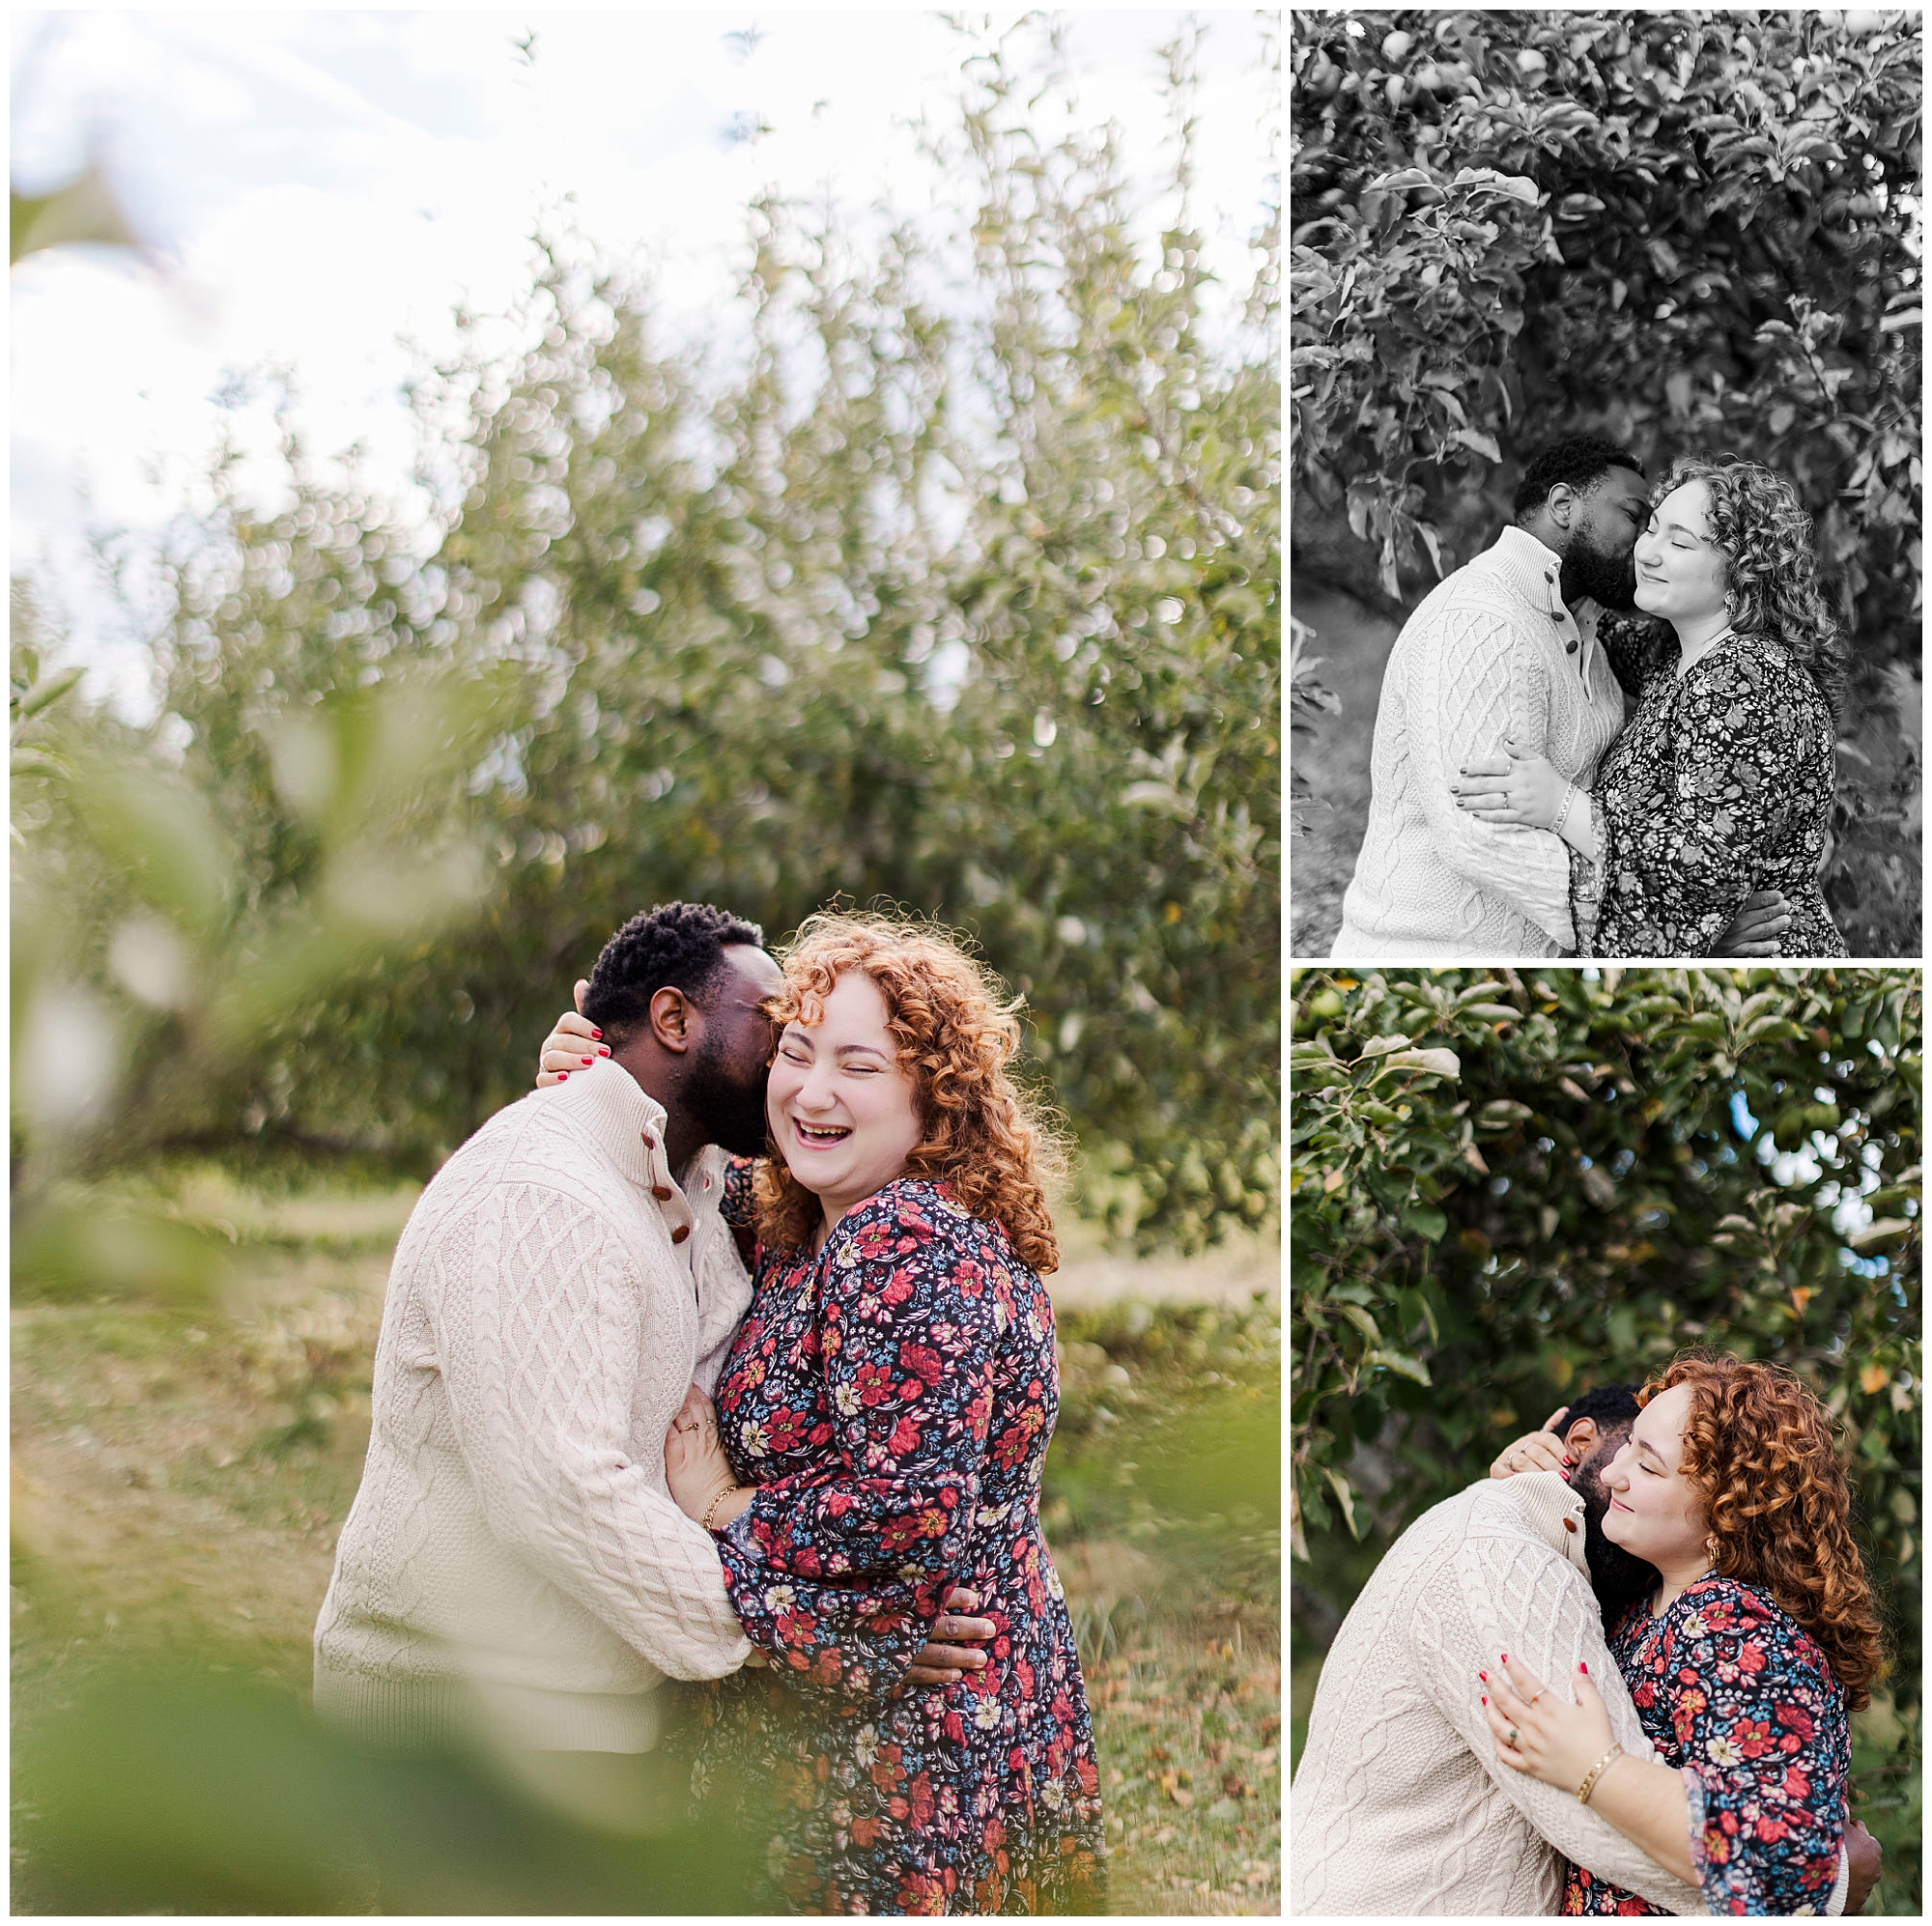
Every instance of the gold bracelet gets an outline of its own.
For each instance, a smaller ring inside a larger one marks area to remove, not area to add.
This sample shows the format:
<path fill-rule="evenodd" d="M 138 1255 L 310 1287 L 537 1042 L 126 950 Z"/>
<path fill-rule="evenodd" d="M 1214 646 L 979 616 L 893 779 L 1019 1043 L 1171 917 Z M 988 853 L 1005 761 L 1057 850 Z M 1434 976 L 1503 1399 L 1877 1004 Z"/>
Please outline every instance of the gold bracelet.
<path fill-rule="evenodd" d="M 711 1500 L 701 1520 L 701 1527 L 708 1532 L 712 1530 L 712 1522 L 718 1507 L 726 1497 L 736 1495 L 740 1488 L 733 1483 L 720 1489 Z"/>
<path fill-rule="evenodd" d="M 1577 1789 L 1577 1796 L 1579 1803 L 1586 1805 L 1598 1780 L 1609 1763 L 1616 1757 L 1622 1755 L 1623 1747 L 1613 1742 L 1609 1749 L 1593 1765 Z"/>

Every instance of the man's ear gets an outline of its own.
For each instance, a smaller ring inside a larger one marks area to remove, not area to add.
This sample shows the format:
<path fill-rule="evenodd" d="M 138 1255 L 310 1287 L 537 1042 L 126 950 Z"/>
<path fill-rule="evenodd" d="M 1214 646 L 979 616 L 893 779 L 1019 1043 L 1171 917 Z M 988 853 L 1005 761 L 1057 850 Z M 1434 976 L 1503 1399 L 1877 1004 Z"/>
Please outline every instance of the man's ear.
<path fill-rule="evenodd" d="M 654 993 L 648 1011 L 648 1021 L 653 1035 L 663 1048 L 674 1055 L 685 1054 L 693 1047 L 701 1029 L 701 1017 L 684 992 L 667 985 Z"/>
<path fill-rule="evenodd" d="M 1579 1462 L 1599 1442 L 1601 1434 L 1595 1420 L 1583 1416 L 1568 1427 L 1564 1434 L 1564 1449 Z"/>

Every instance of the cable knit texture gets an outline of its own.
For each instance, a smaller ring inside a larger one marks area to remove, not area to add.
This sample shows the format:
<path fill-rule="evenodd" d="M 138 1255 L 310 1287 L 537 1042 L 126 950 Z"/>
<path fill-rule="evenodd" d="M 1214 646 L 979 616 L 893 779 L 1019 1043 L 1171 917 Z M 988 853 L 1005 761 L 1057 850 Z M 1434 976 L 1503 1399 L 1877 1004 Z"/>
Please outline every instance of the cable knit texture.
<path fill-rule="evenodd" d="M 725 1159 L 710 1147 L 677 1185 L 664 1160 L 663 1111 L 619 1065 L 602 1059 L 594 1068 L 502 1110 L 452 1156 L 420 1198 L 396 1250 L 375 1358 L 370 1451 L 315 1633 L 317 1712 L 368 1737 L 427 1743 L 484 1731 L 531 1748 L 639 1751 L 655 1739 L 654 1688 L 664 1676 L 711 1679 L 736 1669 L 750 1649 L 730 1607 L 713 1541 L 670 1500 L 664 1472 L 663 1437 L 694 1376 L 709 1390 L 751 1296 L 750 1281 L 721 1212 Z"/>
<path fill-rule="evenodd" d="M 1560 560 L 1527 532 L 1509 526 L 1491 549 L 1446 578 L 1418 607 L 1395 642 L 1385 672 L 1374 734 L 1370 816 L 1333 952 L 1337 959 L 1410 960 L 1481 955 L 1492 958 L 1553 956 L 1575 949 L 1567 846 L 1555 835 L 1520 825 L 1485 823 L 1457 808 L 1449 787 L 1467 759 L 1496 751 L 1509 736 L 1534 746 L 1570 780 L 1586 789 L 1623 721 L 1624 696 L 1604 650 L 1595 643 L 1596 605 L 1584 603 L 1575 616 L 1556 592 Z"/>
<path fill-rule="evenodd" d="M 1569 1859 L 1682 1914 L 1707 1912 L 1701 1892 L 1667 1874 L 1573 1796 L 1500 1764 L 1480 1704 L 1478 1675 L 1508 1652 L 1567 1699 L 1580 1660 L 1608 1709 L 1616 1741 L 1635 1758 L 1656 1759 L 1607 1649 L 1583 1559 L 1583 1503 L 1554 1472 L 1482 1482 L 1429 1511 L 1395 1542 L 1350 1611 L 1325 1658 L 1292 1795 L 1291 1913 L 1295 1915 L 1512 1915 L 1559 1913 Z"/>

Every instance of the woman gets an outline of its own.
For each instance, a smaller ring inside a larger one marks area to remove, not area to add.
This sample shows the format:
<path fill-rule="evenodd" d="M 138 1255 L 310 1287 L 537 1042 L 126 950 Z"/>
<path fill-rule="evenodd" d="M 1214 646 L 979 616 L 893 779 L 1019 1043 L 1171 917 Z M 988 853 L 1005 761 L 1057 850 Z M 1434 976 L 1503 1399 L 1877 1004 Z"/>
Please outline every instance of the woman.
<path fill-rule="evenodd" d="M 1475 1685 L 1503 1763 L 1576 1795 L 1666 1869 L 1702 1887 L 1712 1913 L 1823 1912 L 1836 1875 L 1851 1756 L 1846 1714 L 1863 1708 L 1886 1666 L 1882 1637 L 1849 1523 L 1850 1496 L 1833 1450 L 1830 1416 L 1802 1384 L 1776 1368 L 1728 1357 L 1687 1356 L 1644 1391 L 1635 1428 L 1603 1478 L 1611 1500 L 1604 1533 L 1662 1574 L 1656 1594 L 1634 1600 L 1611 1630 L 1609 1645 L 1661 1765 L 1631 1759 L 1611 1742 L 1609 1718 L 1586 1675 L 1574 1680 L 1575 1703 L 1514 1661 L 1481 1674 Z M 1566 1883 L 1565 1913 L 1646 1913 L 1659 1909 L 1576 1866 Z"/>
<path fill-rule="evenodd" d="M 1458 807 L 1484 820 L 1551 830 L 1571 846 L 1572 902 L 1580 954 L 1606 957 L 1706 955 L 1753 890 L 1776 889 L 1788 901 L 1790 920 L 1780 953 L 1807 958 L 1847 954 L 1818 885 L 1834 792 L 1836 722 L 1842 678 L 1842 640 L 1819 592 L 1810 521 L 1789 481 L 1763 466 L 1729 457 L 1680 460 L 1663 483 L 1634 554 L 1636 607 L 1675 630 L 1675 655 L 1648 666 L 1634 713 L 1604 757 L 1591 789 L 1574 788 L 1545 758 L 1516 753 L 1464 771 L 1454 788 Z"/>
<path fill-rule="evenodd" d="M 766 1096 L 773 1157 L 757 1170 L 755 1295 L 718 1383 L 716 1412 L 695 1388 L 667 1440 L 667 1476 L 679 1506 L 715 1535 L 734 1610 L 771 1666 L 720 1686 L 699 1772 L 726 1785 L 775 1784 L 772 1866 L 789 1902 L 810 1912 L 924 1913 L 1101 1910 L 1101 1818 L 1092 1729 L 1070 1623 L 1038 1526 L 1040 1474 L 1059 1402 L 1051 1306 L 1038 1275 L 1058 1262 L 1044 1185 L 1059 1148 L 1009 1074 L 1018 1025 L 983 972 L 937 930 L 830 912 L 809 920 L 783 961 L 784 987 L 769 1010 L 780 1034 Z M 942 1689 L 904 1689 L 908 1668 L 954 1583 L 970 1588 L 996 1628 L 988 1663 Z M 552 1043 L 582 1033 L 567 1018 Z"/>

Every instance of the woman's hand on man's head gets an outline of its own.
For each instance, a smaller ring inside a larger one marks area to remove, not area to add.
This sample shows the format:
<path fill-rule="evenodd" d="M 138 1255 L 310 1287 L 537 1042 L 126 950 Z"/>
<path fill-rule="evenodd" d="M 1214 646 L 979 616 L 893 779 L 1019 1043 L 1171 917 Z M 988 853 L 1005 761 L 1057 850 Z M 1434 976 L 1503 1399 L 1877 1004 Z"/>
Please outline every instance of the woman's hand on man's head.
<path fill-rule="evenodd" d="M 1568 1412 L 1567 1404 L 1554 1412 L 1541 1430 L 1524 1434 L 1503 1448 L 1492 1464 L 1489 1475 L 1494 1479 L 1505 1479 L 1519 1472 L 1554 1470 L 1568 1481 L 1574 1469 L 1574 1461 L 1557 1428 Z"/>
<path fill-rule="evenodd" d="M 581 1013 L 588 986 L 587 979 L 579 979 L 574 988 L 576 1010 L 561 1013 L 541 1048 L 536 1088 L 547 1088 L 566 1079 L 569 1073 L 589 1067 L 599 1056 L 611 1056 L 610 1048 L 602 1042 L 602 1032 Z"/>

